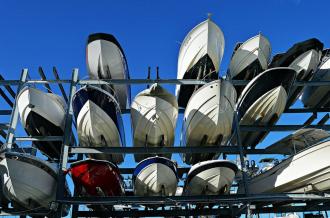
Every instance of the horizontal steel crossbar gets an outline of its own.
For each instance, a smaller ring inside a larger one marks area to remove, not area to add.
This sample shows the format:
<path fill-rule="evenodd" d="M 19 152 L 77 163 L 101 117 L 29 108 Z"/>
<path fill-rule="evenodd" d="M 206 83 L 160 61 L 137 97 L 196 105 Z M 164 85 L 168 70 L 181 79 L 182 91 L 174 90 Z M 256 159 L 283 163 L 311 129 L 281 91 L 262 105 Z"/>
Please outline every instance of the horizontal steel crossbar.
<path fill-rule="evenodd" d="M 200 153 L 207 152 L 214 153 L 239 154 L 239 150 L 237 146 L 207 146 L 203 147 L 199 146 L 199 147 L 145 147 L 70 147 L 69 152 L 75 154 L 97 154 L 101 153 L 116 154 L 130 153 L 139 154 L 160 154 L 183 153 Z M 284 154 L 278 152 L 270 151 L 263 149 L 244 149 L 243 152 L 245 154 Z"/>
<path fill-rule="evenodd" d="M 110 205 L 133 204 L 141 204 L 145 205 L 156 204 L 175 205 L 188 203 L 209 204 L 236 204 L 253 202 L 254 203 L 263 202 L 261 203 L 270 202 L 282 201 L 299 202 L 303 202 L 315 200 L 320 201 L 329 201 L 330 199 L 329 195 L 301 194 L 262 194 L 245 196 L 240 194 L 235 194 L 231 195 L 209 195 L 187 196 L 174 196 L 168 197 L 164 196 L 128 196 L 106 197 L 64 197 L 64 199 L 60 199 L 57 201 L 66 204 L 74 204 L 72 205 L 83 204 L 98 205 L 105 204 Z"/>

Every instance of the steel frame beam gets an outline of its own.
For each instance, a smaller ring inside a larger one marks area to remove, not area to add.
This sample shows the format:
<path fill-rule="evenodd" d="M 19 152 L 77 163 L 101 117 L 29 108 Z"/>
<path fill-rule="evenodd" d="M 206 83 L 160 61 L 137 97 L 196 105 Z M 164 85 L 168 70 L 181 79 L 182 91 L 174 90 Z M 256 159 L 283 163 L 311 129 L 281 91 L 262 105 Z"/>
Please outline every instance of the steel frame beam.
<path fill-rule="evenodd" d="M 73 217 L 160 217 L 158 216 L 165 217 L 190 216 L 211 215 L 221 215 L 221 217 L 232 217 L 232 212 L 233 211 L 228 208 L 219 208 L 215 209 L 174 209 L 168 210 L 164 209 L 158 210 L 139 210 L 117 211 L 80 211 L 76 213 Z"/>
<path fill-rule="evenodd" d="M 62 149 L 60 159 L 58 178 L 58 181 L 56 193 L 56 199 L 62 199 L 64 196 L 64 189 L 66 181 L 65 180 L 65 170 L 67 169 L 67 165 L 69 152 L 69 146 L 71 141 L 72 131 L 73 110 L 72 103 L 73 96 L 76 90 L 76 86 L 78 79 L 78 69 L 74 69 L 72 75 L 68 105 L 67 106 L 66 118 L 65 123 L 65 132 L 64 130 Z M 63 202 L 55 201 L 60 204 L 58 204 L 58 208 L 56 213 L 56 217 L 62 217 L 63 208 L 64 206 Z"/>
<path fill-rule="evenodd" d="M 0 115 L 11 115 L 12 110 L 0 110 Z"/>
<path fill-rule="evenodd" d="M 155 83 L 166 84 L 193 85 L 202 85 L 206 83 L 212 81 L 205 80 L 183 79 L 111 79 L 105 80 L 78 80 L 76 85 L 91 85 L 114 84 L 151 84 Z M 330 86 L 330 81 L 297 81 L 292 85 L 297 86 Z M 33 83 L 39 84 L 60 83 L 66 83 L 70 84 L 72 80 L 64 79 L 59 80 L 30 80 L 26 82 L 30 84 Z M 0 80 L 0 86 L 17 85 L 19 84 L 19 80 Z M 238 86 L 242 86 L 247 85 L 249 81 L 243 80 L 231 80 L 232 84 Z"/>
<path fill-rule="evenodd" d="M 239 154 L 240 152 L 238 146 L 217 146 L 219 147 L 213 146 L 214 147 L 208 146 L 203 147 L 69 147 L 69 153 L 76 154 L 98 154 L 102 153 L 113 154 L 129 153 L 134 154 L 162 154 L 183 153 L 200 153 L 207 152 L 214 153 Z M 278 152 L 270 151 L 264 149 L 251 149 L 243 148 L 242 151 L 243 154 L 286 154 Z"/>
<path fill-rule="evenodd" d="M 309 113 L 326 112 L 330 112 L 330 108 L 288 108 L 290 109 L 286 109 L 283 113 Z M 130 113 L 130 109 L 122 109 L 121 112 L 123 114 L 128 114 Z M 179 108 L 178 112 L 180 113 L 184 113 L 185 111 L 185 109 Z"/>
<path fill-rule="evenodd" d="M 209 195 L 187 196 L 127 196 L 105 197 L 65 197 L 62 199 L 58 199 L 58 201 L 63 203 L 76 205 L 77 204 L 103 205 L 101 204 L 110 205 L 133 204 L 143 205 L 162 204 L 169 205 L 188 204 L 186 203 L 195 204 L 229 204 L 256 203 L 263 203 L 267 202 L 272 203 L 280 201 L 288 201 L 297 203 L 301 202 L 304 203 L 307 201 L 315 201 L 330 202 L 330 196 L 326 194 L 325 195 L 307 194 L 250 194 L 247 196 L 244 194 L 232 194 L 230 195 Z"/>
<path fill-rule="evenodd" d="M 239 217 L 240 213 L 244 212 L 246 209 L 242 210 L 235 216 L 233 212 L 239 211 L 240 208 L 234 207 L 230 208 L 226 208 L 204 209 L 169 209 L 147 210 L 138 210 L 114 211 L 78 211 L 73 217 L 119 217 L 126 217 L 124 216 L 133 217 L 151 217 L 162 216 L 166 217 L 187 216 L 192 216 L 205 215 L 203 216 L 212 215 L 220 215 L 221 217 Z M 306 206 L 291 206 L 271 207 L 267 207 L 256 209 L 251 209 L 252 214 L 275 213 L 301 212 L 321 211 L 325 211 L 330 210 L 330 205 L 317 205 L 312 207 Z"/>
<path fill-rule="evenodd" d="M 63 141 L 63 136 L 25 136 L 23 137 L 14 137 L 14 141 Z"/>
<path fill-rule="evenodd" d="M 14 137 L 18 120 L 19 116 L 19 113 L 17 105 L 17 97 L 16 95 L 15 100 L 13 106 L 12 112 L 9 124 L 9 127 L 7 132 L 6 143 L 4 144 L 5 148 L 1 148 L 4 149 L 9 149 L 11 148 L 13 143 L 14 143 Z M 18 87 L 16 93 L 19 93 L 23 85 L 26 80 L 28 74 L 28 70 L 27 69 L 23 69 Z"/>

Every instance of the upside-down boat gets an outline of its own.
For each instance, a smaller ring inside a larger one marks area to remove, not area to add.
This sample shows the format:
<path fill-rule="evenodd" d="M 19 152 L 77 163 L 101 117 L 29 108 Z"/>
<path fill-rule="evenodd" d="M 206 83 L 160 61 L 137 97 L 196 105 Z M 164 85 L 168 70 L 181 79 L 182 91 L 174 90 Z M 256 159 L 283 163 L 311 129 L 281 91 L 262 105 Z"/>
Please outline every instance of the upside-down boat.
<path fill-rule="evenodd" d="M 118 147 L 125 146 L 125 138 L 122 118 L 119 103 L 118 104 L 114 91 L 112 94 L 96 86 L 84 86 L 75 93 L 73 97 L 73 111 L 76 119 L 78 136 L 81 146 L 90 147 Z M 117 163 L 121 163 L 124 159 L 124 154 L 94 154 L 89 156 L 93 158 L 107 160 Z"/>
<path fill-rule="evenodd" d="M 51 205 L 51 202 L 55 201 L 56 196 L 56 192 L 58 172 L 58 168 L 56 165 L 31 155 L 14 152 L 6 152 L 1 154 L 0 170 L 2 185 L 2 190 L 5 198 L 17 205 L 24 208 L 31 209 L 40 208 L 49 209 Z M 67 187 L 63 187 L 67 194 L 68 192 Z M 66 213 L 68 211 L 62 211 Z"/>
<path fill-rule="evenodd" d="M 88 39 L 86 49 L 86 54 L 87 66 L 89 74 L 92 79 L 130 79 L 126 58 L 123 50 L 116 38 L 113 35 L 104 33 L 96 33 L 88 36 Z M 118 96 L 118 100 L 121 108 L 125 108 L 130 106 L 130 85 L 116 85 L 118 84 L 112 86 Z M 106 90 L 108 90 L 108 86 L 101 86 Z"/>
<path fill-rule="evenodd" d="M 317 51 L 322 51 L 323 47 L 323 43 L 319 41 L 319 40 L 315 38 L 311 38 L 311 39 L 306 40 L 295 44 L 289 49 L 284 53 L 281 53 L 274 56 L 270 64 L 269 63 L 269 68 L 283 67 L 287 67 L 297 58 L 304 53 L 308 51 L 313 49 Z"/>
<path fill-rule="evenodd" d="M 124 184 L 118 168 L 117 166 L 108 161 L 91 159 L 85 159 L 87 160 L 78 161 L 71 164 L 69 171 L 71 175 L 76 189 L 79 196 L 98 196 L 102 197 L 107 196 L 121 196 L 125 195 Z"/>
<path fill-rule="evenodd" d="M 229 81 L 223 80 L 217 80 L 206 84 L 195 92 L 190 99 L 184 113 L 184 118 L 181 136 L 181 146 L 193 147 L 198 146 L 217 146 L 225 144 L 228 140 L 231 134 L 236 98 L 236 92 L 234 87 Z M 219 154 L 209 153 L 204 153 L 202 154 L 182 154 L 183 161 L 189 164 L 193 164 L 210 159 L 217 158 Z"/>
<path fill-rule="evenodd" d="M 289 66 L 290 67 L 296 70 L 297 74 L 296 79 L 298 81 L 310 81 L 313 75 L 316 70 L 319 63 L 320 62 L 321 52 L 313 49 L 308 51 L 307 51 L 296 58 Z M 294 87 L 292 88 L 288 97 L 287 107 L 291 106 L 298 98 L 301 95 L 303 88 L 302 86 L 298 87 Z"/>
<path fill-rule="evenodd" d="M 327 86 L 311 86 L 305 87 L 303 94 L 301 99 L 305 107 L 313 108 L 317 107 L 319 108 L 323 107 L 327 108 L 330 107 L 330 87 L 329 85 Z M 315 73 L 312 79 L 312 81 L 330 81 L 330 49 L 327 49 L 323 51 L 323 55 L 321 63 L 318 69 Z"/>
<path fill-rule="evenodd" d="M 221 61 L 224 51 L 225 42 L 223 33 L 219 27 L 210 19 L 207 20 L 199 24 L 188 33 L 181 45 L 178 60 L 178 70 L 177 79 L 217 79 Z M 200 86 L 190 85 L 176 85 L 176 95 L 178 98 L 178 105 L 185 108 L 192 93 Z"/>
<path fill-rule="evenodd" d="M 63 136 L 64 132 L 66 112 L 66 104 L 63 98 L 55 94 L 51 93 L 46 93 L 33 87 L 25 86 L 19 93 L 17 97 L 17 105 L 19 112 L 21 120 L 22 125 L 26 132 L 31 136 Z M 35 141 L 33 142 L 40 151 L 44 154 L 49 157 L 58 159 L 61 153 L 62 141 Z M 72 135 L 71 145 L 74 145 L 74 136 Z"/>
<path fill-rule="evenodd" d="M 318 65 L 320 58 L 320 54 L 323 48 L 323 43 L 318 40 L 317 38 L 312 38 L 295 44 L 289 49 L 284 53 L 275 55 L 270 63 L 269 68 L 282 67 L 290 67 L 294 68 L 297 72 L 297 80 L 308 81 L 312 78 L 313 73 Z M 303 87 L 293 87 L 291 91 L 288 95 L 287 108 L 291 106 L 297 99 L 301 93 Z"/>
<path fill-rule="evenodd" d="M 151 157 L 144 160 L 139 163 L 136 167 L 133 174 L 134 194 L 138 196 L 173 196 L 176 194 L 178 179 L 177 169 L 175 163 L 167 158 L 161 157 Z"/>
<path fill-rule="evenodd" d="M 158 84 L 153 84 L 151 87 L 139 93 L 134 100 L 131 107 L 131 115 L 134 146 L 139 147 L 147 147 L 151 146 L 154 147 L 161 146 L 159 147 L 167 146 L 165 147 L 173 146 L 174 140 L 174 134 L 178 112 L 178 105 L 175 96 L 168 92 Z M 134 154 L 135 161 L 139 162 L 151 155 Z M 172 155 L 161 155 L 170 159 Z"/>
<path fill-rule="evenodd" d="M 241 125 L 272 125 L 276 123 L 285 108 L 288 94 L 295 79 L 296 75 L 296 70 L 289 68 L 282 67 L 280 68 L 274 68 L 267 70 L 260 74 L 248 83 L 248 84 L 244 89 L 240 97 L 236 106 L 238 113 L 238 120 Z M 243 146 L 251 147 L 254 148 L 267 134 L 267 132 L 251 132 L 245 131 L 240 133 L 241 142 Z M 235 137 L 232 142 L 236 142 Z"/>
<path fill-rule="evenodd" d="M 188 173 L 184 186 L 183 195 L 211 195 L 228 194 L 236 174 L 239 168 L 233 162 L 225 160 L 210 160 L 208 161 L 201 162 L 192 166 Z"/>
<path fill-rule="evenodd" d="M 259 34 L 244 42 L 239 44 L 235 50 L 231 59 L 228 72 L 227 73 L 231 79 L 236 80 L 250 80 L 268 68 L 268 63 L 270 59 L 271 51 L 271 46 L 269 41 L 266 37 L 261 34 Z M 239 97 L 239 95 L 244 87 L 239 86 L 235 88 Z"/>

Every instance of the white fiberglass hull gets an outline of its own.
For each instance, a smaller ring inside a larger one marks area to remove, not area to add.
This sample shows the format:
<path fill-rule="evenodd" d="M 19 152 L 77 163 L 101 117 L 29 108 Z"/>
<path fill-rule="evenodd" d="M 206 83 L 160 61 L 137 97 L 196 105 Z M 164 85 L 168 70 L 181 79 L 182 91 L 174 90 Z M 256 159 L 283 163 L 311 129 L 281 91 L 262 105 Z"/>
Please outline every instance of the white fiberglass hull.
<path fill-rule="evenodd" d="M 178 105 L 175 97 L 157 84 L 154 84 L 148 89 L 138 94 L 131 105 L 131 116 L 133 131 L 134 146 L 139 147 L 148 147 L 167 146 L 165 147 L 173 146 L 174 140 L 174 134 L 178 112 Z M 135 161 L 139 162 L 151 155 L 145 155 L 135 154 Z M 164 155 L 169 158 L 171 155 Z"/>
<path fill-rule="evenodd" d="M 13 201 L 26 208 L 32 209 L 39 207 L 49 208 L 52 201 L 55 201 L 57 180 L 56 182 L 57 168 L 50 164 L 33 156 L 16 153 L 10 153 L 10 157 L 6 156 L 0 163 L 3 183 L 3 191 L 4 195 L 8 200 Z"/>
<path fill-rule="evenodd" d="M 320 61 L 321 56 L 321 52 L 320 52 L 313 49 L 308 51 L 307 51 L 295 59 L 289 66 L 290 67 L 296 70 L 297 74 L 296 79 L 298 81 L 307 81 L 311 80 L 313 73 L 315 72 Z M 304 87 L 292 87 L 288 97 L 288 106 L 290 106 L 298 99 L 302 92 L 303 88 Z"/>
<path fill-rule="evenodd" d="M 304 89 L 304 92 L 301 99 L 305 107 L 315 108 L 316 107 L 330 107 L 330 99 L 329 95 L 330 91 L 330 87 L 329 85 L 327 86 L 309 86 Z M 312 80 L 313 81 L 330 81 L 330 57 L 324 57 L 327 58 L 315 74 Z"/>
<path fill-rule="evenodd" d="M 231 60 L 229 68 L 230 77 L 240 79 L 252 79 L 255 72 L 244 72 L 251 64 L 257 63 L 260 71 L 261 72 L 267 69 L 271 53 L 271 46 L 269 40 L 265 37 L 260 34 L 253 37 L 248 40 L 241 45 L 235 52 Z M 242 73 L 243 75 L 239 75 Z"/>
<path fill-rule="evenodd" d="M 30 112 L 34 112 L 43 117 L 53 124 L 64 130 L 66 102 L 59 96 L 51 93 L 46 93 L 32 87 L 24 87 L 20 92 L 17 98 L 18 100 L 18 108 L 21 119 L 22 124 L 25 129 L 27 125 L 26 121 L 30 113 Z"/>
<path fill-rule="evenodd" d="M 183 129 L 181 137 L 181 146 L 193 147 L 196 146 L 218 146 L 227 142 L 231 134 L 234 111 L 234 107 L 236 100 L 236 92 L 234 86 L 228 81 L 222 80 L 218 80 L 209 83 L 197 90 L 190 99 L 184 114 L 184 118 Z M 183 154 L 183 159 L 187 164 L 192 164 L 215 157 L 215 154 L 205 153 L 207 154 Z"/>
<path fill-rule="evenodd" d="M 330 152 L 330 141 L 326 141 L 308 148 L 285 160 L 267 171 L 251 179 L 249 183 L 249 192 L 254 194 L 263 193 L 273 193 L 282 192 L 299 193 L 297 192 L 306 193 L 311 192 L 326 191 L 330 190 L 330 160 L 328 156 Z"/>
<path fill-rule="evenodd" d="M 205 161 L 194 165 L 189 172 L 186 181 L 184 188 L 183 195 L 209 195 L 228 194 L 233 181 L 238 169 L 236 165 L 230 161 L 220 160 L 215 160 L 211 161 Z"/>
<path fill-rule="evenodd" d="M 129 75 L 126 58 L 122 49 L 117 40 L 110 34 L 97 33 L 89 36 L 88 42 L 86 50 L 87 66 L 89 74 L 92 79 L 129 79 Z M 130 103 L 130 85 L 112 85 L 115 91 L 121 108 L 126 108 Z"/>
<path fill-rule="evenodd" d="M 179 53 L 178 62 L 178 70 L 177 79 L 201 79 L 206 78 L 217 79 L 221 61 L 223 56 L 225 43 L 224 36 L 220 28 L 213 22 L 209 18 L 207 20 L 201 23 L 192 29 L 187 35 L 181 45 Z M 179 98 L 179 106 L 185 107 L 193 91 L 189 89 L 189 94 L 186 89 L 181 90 L 182 87 L 195 87 L 193 86 L 184 86 L 176 85 L 176 94 Z M 180 95 L 180 90 L 183 92 Z"/>
<path fill-rule="evenodd" d="M 282 86 L 273 89 L 269 91 L 263 95 L 253 104 L 250 107 L 241 119 L 240 121 L 240 125 L 272 125 L 278 120 L 280 116 L 283 112 L 285 108 L 287 99 L 287 94 L 285 90 Z M 245 132 L 241 131 L 240 136 L 241 142 L 243 146 L 252 147 L 261 142 L 266 136 L 268 132 Z"/>
<path fill-rule="evenodd" d="M 120 140 L 120 136 L 117 128 L 115 124 L 111 118 L 100 108 L 96 104 L 91 101 L 87 101 L 80 112 L 77 119 L 77 126 L 78 136 L 81 146 L 94 147 L 114 146 L 117 147 L 121 146 Z M 116 163 L 122 162 L 124 158 L 122 154 L 110 154 L 112 155 L 104 154 L 93 154 L 92 156 L 97 159 L 110 160 Z"/>
<path fill-rule="evenodd" d="M 66 111 L 66 104 L 64 100 L 59 96 L 51 93 L 46 93 L 32 87 L 24 87 L 20 92 L 17 97 L 17 105 L 21 120 L 22 125 L 26 131 L 30 136 L 62 136 L 64 132 L 65 119 Z M 58 141 L 46 141 L 40 142 L 36 141 L 32 143 L 34 143 L 38 149 L 46 155 L 51 158 L 59 158 L 61 153 L 62 142 Z M 72 144 L 74 144 L 74 137 L 72 134 Z"/>
<path fill-rule="evenodd" d="M 134 194 L 138 196 L 174 196 L 176 193 L 178 180 L 177 176 L 176 169 L 173 165 L 173 162 L 165 158 L 160 159 L 165 160 L 168 164 L 157 161 L 160 157 L 155 157 L 153 158 L 149 158 L 139 163 L 134 173 Z"/>
<path fill-rule="evenodd" d="M 77 122 L 77 129 L 79 140 L 81 145 L 87 147 L 118 147 L 125 146 L 125 138 L 120 108 L 118 103 L 114 96 L 102 89 L 94 86 L 84 86 L 75 93 L 72 103 L 73 107 L 73 111 Z M 124 154 L 91 154 L 90 157 L 98 159 L 107 160 L 118 164 L 122 162 L 124 158 Z"/>

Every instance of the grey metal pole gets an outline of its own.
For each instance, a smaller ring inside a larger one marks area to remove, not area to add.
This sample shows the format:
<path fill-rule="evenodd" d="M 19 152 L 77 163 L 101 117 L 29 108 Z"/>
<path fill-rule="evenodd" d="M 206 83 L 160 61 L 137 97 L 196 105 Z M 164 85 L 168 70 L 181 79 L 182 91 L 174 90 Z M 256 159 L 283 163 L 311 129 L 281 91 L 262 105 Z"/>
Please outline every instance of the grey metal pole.
<path fill-rule="evenodd" d="M 64 134 L 63 139 L 63 143 L 59 166 L 59 171 L 57 184 L 56 201 L 60 200 L 64 198 L 65 182 L 65 171 L 67 166 L 69 150 L 69 146 L 71 141 L 72 131 L 72 120 L 73 116 L 72 99 L 74 94 L 76 90 L 76 86 L 78 79 L 78 69 L 74 68 L 72 75 L 72 79 L 70 89 L 69 99 L 67 107 L 65 126 Z M 57 209 L 55 217 L 62 217 L 63 208 L 64 204 L 63 203 L 59 203 Z"/>
<path fill-rule="evenodd" d="M 246 168 L 244 159 L 244 155 L 242 145 L 240 136 L 240 132 L 238 116 L 238 112 L 239 111 L 235 110 L 234 115 L 234 120 L 236 127 L 235 131 L 236 135 L 237 144 L 239 151 L 241 168 L 243 180 L 244 190 L 246 196 L 250 195 L 249 194 L 247 178 L 246 172 Z M 251 218 L 252 217 L 250 207 L 249 201 L 246 205 L 247 213 L 246 212 L 247 218 Z"/>
<path fill-rule="evenodd" d="M 61 83 L 58 83 L 59 88 L 62 94 L 62 95 L 66 102 L 68 102 L 68 99 L 63 86 Z M 53 74 L 55 78 L 55 79 L 59 81 L 60 79 L 60 78 L 57 71 L 56 67 L 53 67 Z"/>
<path fill-rule="evenodd" d="M 247 195 L 249 194 L 247 182 L 246 168 L 244 159 L 244 155 L 241 140 L 240 135 L 239 124 L 238 117 L 238 113 L 239 112 L 235 111 L 234 116 L 234 120 L 236 127 L 235 131 L 237 140 L 237 145 L 239 150 L 240 160 L 241 168 L 243 179 L 243 181 L 245 193 Z"/>
<path fill-rule="evenodd" d="M 3 148 L 0 150 L 7 149 L 11 149 L 13 144 L 16 127 L 18 122 L 19 114 L 18 108 L 17 105 L 17 96 L 25 82 L 28 74 L 28 69 L 23 69 L 22 73 L 21 74 L 20 82 L 18 85 L 14 103 L 13 106 L 10 120 L 9 125 L 6 141 L 4 144 Z"/>

